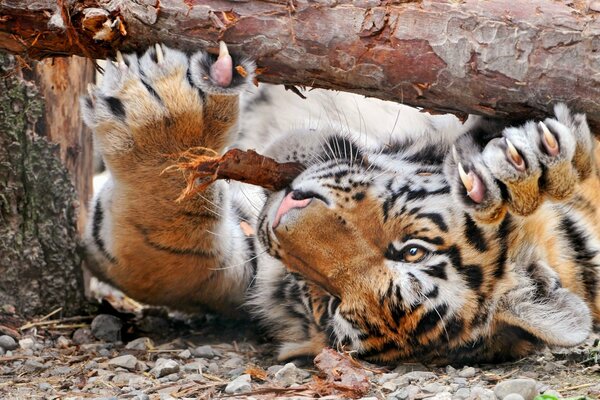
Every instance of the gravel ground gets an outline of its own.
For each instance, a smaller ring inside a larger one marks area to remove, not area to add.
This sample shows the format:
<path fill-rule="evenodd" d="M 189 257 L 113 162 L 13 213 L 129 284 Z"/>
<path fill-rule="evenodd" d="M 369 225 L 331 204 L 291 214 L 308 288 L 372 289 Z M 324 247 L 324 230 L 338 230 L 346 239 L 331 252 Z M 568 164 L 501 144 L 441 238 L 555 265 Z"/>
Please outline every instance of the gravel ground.
<path fill-rule="evenodd" d="M 333 351 L 325 351 L 315 360 L 283 364 L 274 359 L 274 344 L 265 341 L 249 322 L 229 321 L 207 315 L 191 321 L 168 315 L 162 310 L 146 309 L 123 313 L 106 304 L 101 315 L 60 319 L 58 313 L 30 321 L 20 319 L 9 305 L 0 309 L 0 352 L 0 399 L 42 398 L 47 399 L 197 399 L 225 398 L 246 399 L 362 398 L 367 399 L 532 399 L 541 392 L 549 395 L 548 399 L 577 396 L 600 397 L 600 349 L 597 334 L 578 348 L 547 350 L 516 362 L 498 365 L 476 365 L 459 368 L 431 368 L 417 363 L 383 367 L 357 361 Z"/>

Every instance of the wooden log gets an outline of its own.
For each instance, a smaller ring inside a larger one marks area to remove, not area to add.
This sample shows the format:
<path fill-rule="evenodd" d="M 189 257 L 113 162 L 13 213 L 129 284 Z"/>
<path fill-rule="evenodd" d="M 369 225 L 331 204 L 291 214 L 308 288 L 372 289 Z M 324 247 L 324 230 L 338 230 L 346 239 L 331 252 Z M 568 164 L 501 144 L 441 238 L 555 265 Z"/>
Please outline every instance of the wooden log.
<path fill-rule="evenodd" d="M 48 59 L 44 65 L 26 65 L 15 57 L 0 52 L 0 124 L 0 304 L 13 304 L 20 315 L 30 316 L 44 314 L 59 308 L 63 314 L 77 314 L 90 306 L 85 298 L 82 271 L 82 255 L 79 234 L 85 222 L 85 211 L 91 192 L 90 188 L 92 157 L 89 138 L 83 136 L 77 100 L 93 73 L 92 63 L 82 58 L 63 58 L 51 67 L 52 60 Z"/>
<path fill-rule="evenodd" d="M 338 1 L 260 0 L 246 2 L 217 0 L 147 0 L 131 1 L 81 0 L 68 2 L 64 0 L 0 0 L 0 48 L 35 58 L 71 54 L 100 58 L 113 55 L 117 47 L 125 51 L 138 50 L 155 42 L 190 50 L 207 47 L 216 51 L 218 39 L 226 41 L 232 50 L 256 59 L 262 73 L 258 79 L 267 82 L 338 89 L 436 110 L 516 118 L 539 116 L 549 111 L 552 104 L 562 101 L 587 114 L 593 125 L 600 124 L 600 16 L 596 2 L 541 0 L 461 0 Z"/>

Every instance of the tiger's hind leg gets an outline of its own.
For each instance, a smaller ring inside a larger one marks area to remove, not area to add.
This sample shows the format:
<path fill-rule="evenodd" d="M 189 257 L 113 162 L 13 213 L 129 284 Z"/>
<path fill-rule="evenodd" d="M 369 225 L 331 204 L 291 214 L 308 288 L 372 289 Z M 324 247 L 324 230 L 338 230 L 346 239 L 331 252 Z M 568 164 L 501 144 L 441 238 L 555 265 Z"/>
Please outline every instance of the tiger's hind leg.
<path fill-rule="evenodd" d="M 220 153 L 230 143 L 238 116 L 238 96 L 252 77 L 253 64 L 232 59 L 224 45 L 218 58 L 202 51 L 189 57 L 183 53 L 157 44 L 139 57 L 134 54 L 118 56 L 116 64 L 108 63 L 101 88 L 92 88 L 90 96 L 82 100 L 85 120 L 94 132 L 94 139 L 112 176 L 96 197 L 86 237 L 87 246 L 96 266 L 95 271 L 135 299 L 151 304 L 164 305 L 184 311 L 194 311 L 203 306 L 220 310 L 234 310 L 243 300 L 246 287 L 252 275 L 252 268 L 246 261 L 250 246 L 240 229 L 238 216 L 230 203 L 227 185 L 221 182 L 214 183 L 203 193 L 180 203 L 175 202 L 186 185 L 183 177 L 176 173 L 164 173 L 165 169 L 175 162 L 174 156 L 192 147 L 205 147 Z M 247 71 L 247 76 L 241 76 L 234 67 L 239 64 Z"/>

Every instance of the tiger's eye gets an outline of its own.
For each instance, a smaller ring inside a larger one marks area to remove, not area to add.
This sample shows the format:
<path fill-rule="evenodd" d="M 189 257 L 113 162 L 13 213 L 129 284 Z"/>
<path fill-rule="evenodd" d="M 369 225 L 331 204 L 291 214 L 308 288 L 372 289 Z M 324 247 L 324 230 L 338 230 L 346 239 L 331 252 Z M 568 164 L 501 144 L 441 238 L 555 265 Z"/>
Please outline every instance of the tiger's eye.
<path fill-rule="evenodd" d="M 421 247 L 417 246 L 415 246 L 408 248 L 404 253 L 404 257 L 403 257 L 405 262 L 414 263 L 420 261 L 424 258 L 426 254 L 426 250 Z"/>

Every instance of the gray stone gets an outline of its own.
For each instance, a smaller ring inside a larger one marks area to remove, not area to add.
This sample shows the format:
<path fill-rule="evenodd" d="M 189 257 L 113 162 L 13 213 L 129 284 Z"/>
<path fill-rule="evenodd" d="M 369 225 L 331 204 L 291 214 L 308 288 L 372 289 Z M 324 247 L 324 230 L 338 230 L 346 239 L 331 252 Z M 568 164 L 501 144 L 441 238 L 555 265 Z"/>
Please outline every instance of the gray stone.
<path fill-rule="evenodd" d="M 275 373 L 274 378 L 277 382 L 286 387 L 288 387 L 295 383 L 301 383 L 306 376 L 307 378 L 307 374 L 310 375 L 307 371 L 302 370 L 296 367 L 294 363 L 286 363 L 280 370 Z"/>
<path fill-rule="evenodd" d="M 145 337 L 141 337 L 128 342 L 125 348 L 131 350 L 138 350 L 145 351 L 152 347 L 152 342 L 149 338 Z"/>
<path fill-rule="evenodd" d="M 184 365 L 183 368 L 184 372 L 197 373 L 202 373 L 202 369 L 205 367 L 205 363 L 201 361 L 194 361 Z"/>
<path fill-rule="evenodd" d="M 470 390 L 467 388 L 459 388 L 454 394 L 454 396 L 458 399 L 465 399 L 469 398 L 470 394 Z"/>
<path fill-rule="evenodd" d="M 60 336 L 60 337 L 56 339 L 56 346 L 58 346 L 60 348 L 67 348 L 72 345 L 71 340 L 63 336 Z"/>
<path fill-rule="evenodd" d="M 154 368 L 150 369 L 150 373 L 157 378 L 159 378 L 178 372 L 180 368 L 178 363 L 174 360 L 170 359 L 159 358 L 156 362 Z"/>
<path fill-rule="evenodd" d="M 226 369 L 232 369 L 239 368 L 245 365 L 243 359 L 238 357 L 234 357 L 227 360 L 221 364 L 221 368 L 222 367 Z"/>
<path fill-rule="evenodd" d="M 518 394 L 522 396 L 525 400 L 533 400 L 534 397 L 537 396 L 538 392 L 535 380 L 531 379 L 511 379 L 498 383 L 494 388 L 494 392 L 497 397 L 502 400 L 509 394 Z"/>
<path fill-rule="evenodd" d="M 544 395 L 552 396 L 556 398 L 561 399 L 562 397 L 562 395 L 558 392 L 556 390 L 550 389 L 543 392 Z"/>
<path fill-rule="evenodd" d="M 91 324 L 91 332 L 93 336 L 100 340 L 103 340 L 109 342 L 115 342 L 121 340 L 121 336 L 122 322 L 119 318 L 112 315 L 104 314 L 100 314 L 94 318 Z"/>
<path fill-rule="evenodd" d="M 57 366 L 47 371 L 50 376 L 63 376 L 68 375 L 72 373 L 72 369 L 70 367 L 66 366 Z"/>
<path fill-rule="evenodd" d="M 457 384 L 462 387 L 466 386 L 467 384 L 467 379 L 465 378 L 457 377 L 453 379 L 453 382 Z"/>
<path fill-rule="evenodd" d="M 458 372 L 458 376 L 464 378 L 470 378 L 474 376 L 475 376 L 476 372 L 475 368 L 471 367 L 464 367 L 463 369 Z"/>
<path fill-rule="evenodd" d="M 208 366 L 207 370 L 208 370 L 209 373 L 214 374 L 218 374 L 219 372 L 219 367 L 217 363 L 213 362 L 211 362 Z"/>
<path fill-rule="evenodd" d="M 387 382 L 386 382 L 381 385 L 382 390 L 386 392 L 394 392 L 397 388 L 398 385 L 396 383 L 389 381 Z"/>
<path fill-rule="evenodd" d="M 48 391 L 53 389 L 53 387 L 48 383 L 46 382 L 42 382 L 38 384 L 38 389 L 39 389 L 43 391 Z"/>
<path fill-rule="evenodd" d="M 470 398 L 482 400 L 496 400 L 496 397 L 493 391 L 489 389 L 481 387 L 482 386 L 475 386 L 471 388 L 471 394 Z"/>
<path fill-rule="evenodd" d="M 204 345 L 202 346 L 196 347 L 196 348 L 192 350 L 192 354 L 197 357 L 208 358 L 213 358 L 216 356 L 220 355 L 220 353 L 216 351 L 209 345 Z"/>
<path fill-rule="evenodd" d="M 48 367 L 47 366 L 33 359 L 29 359 L 25 361 L 23 365 L 23 369 L 30 372 L 44 370 Z"/>
<path fill-rule="evenodd" d="M 437 376 L 435 373 L 427 371 L 413 371 L 407 373 L 403 375 L 399 378 L 401 381 L 410 382 L 422 382 L 427 380 L 436 378 Z"/>
<path fill-rule="evenodd" d="M 397 373 L 385 373 L 378 377 L 377 382 L 378 384 L 382 384 L 398 377 L 400 375 Z"/>
<path fill-rule="evenodd" d="M 113 367 L 119 367 L 124 368 L 128 370 L 133 370 L 136 368 L 138 361 L 136 357 L 132 355 L 123 355 L 112 359 L 108 361 L 108 365 L 112 366 Z"/>
<path fill-rule="evenodd" d="M 28 338 L 26 338 L 19 340 L 19 346 L 20 348 L 25 350 L 29 349 L 33 349 L 35 342 L 32 338 L 26 337 Z"/>
<path fill-rule="evenodd" d="M 523 396 L 519 395 L 521 394 L 513 393 L 511 393 L 507 395 L 502 399 L 505 400 L 524 400 Z"/>
<path fill-rule="evenodd" d="M 250 385 L 251 377 L 249 374 L 243 374 L 238 377 L 229 383 L 225 388 L 225 392 L 229 394 L 236 394 L 244 392 L 251 390 L 251 383 Z"/>
<path fill-rule="evenodd" d="M 267 371 L 268 375 L 273 376 L 282 368 L 283 368 L 283 365 L 279 365 L 278 364 L 267 367 Z"/>
<path fill-rule="evenodd" d="M 17 344 L 15 340 L 10 336 L 6 335 L 2 335 L 1 337 L 0 335 L 0 347 L 1 347 L 6 350 L 13 350 L 17 348 Z"/>
<path fill-rule="evenodd" d="M 73 343 L 79 345 L 88 344 L 93 343 L 94 339 L 90 330 L 91 329 L 85 328 L 79 328 L 74 332 L 72 337 Z"/>
<path fill-rule="evenodd" d="M 441 384 L 436 382 L 432 382 L 423 386 L 423 390 L 426 392 L 431 393 L 439 393 L 445 390 L 445 386 Z"/>
<path fill-rule="evenodd" d="M 187 359 L 191 358 L 192 354 L 191 354 L 190 350 L 186 349 L 186 350 L 181 351 L 178 355 L 179 358 L 183 359 Z"/>

